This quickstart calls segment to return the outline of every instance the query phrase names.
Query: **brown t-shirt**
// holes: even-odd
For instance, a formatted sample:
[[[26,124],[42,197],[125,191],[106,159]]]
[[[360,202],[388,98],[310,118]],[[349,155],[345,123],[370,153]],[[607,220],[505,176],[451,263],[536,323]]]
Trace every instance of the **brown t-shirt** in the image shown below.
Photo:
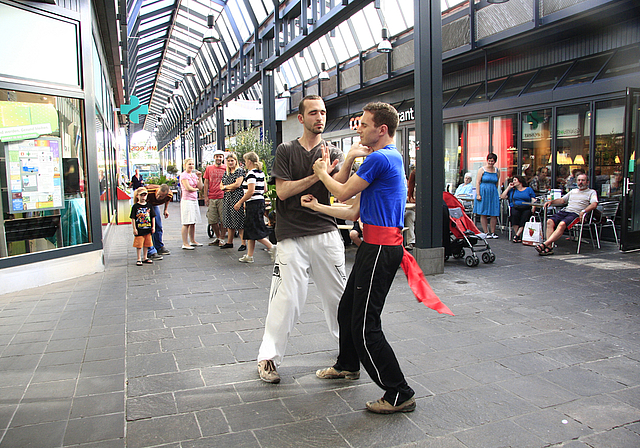
[[[276,203],[276,238],[280,241],[285,239],[320,234],[332,231],[337,228],[334,218],[302,206],[300,197],[306,194],[311,194],[318,199],[319,203],[330,205],[330,194],[322,182],[318,181],[308,189],[283,201],[278,199]],[[308,152],[296,139],[279,145],[276,151],[274,164],[271,172],[271,176],[287,181],[300,180],[313,174],[313,163],[322,156],[321,143]],[[344,160],[344,154],[334,146],[323,141],[330,151],[331,162],[337,159],[341,161],[332,173],[338,172]]]

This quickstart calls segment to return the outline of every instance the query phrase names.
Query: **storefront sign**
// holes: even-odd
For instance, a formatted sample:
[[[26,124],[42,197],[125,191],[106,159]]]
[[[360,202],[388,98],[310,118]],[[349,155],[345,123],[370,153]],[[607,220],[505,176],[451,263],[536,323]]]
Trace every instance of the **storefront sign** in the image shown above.
[[[413,107],[412,107],[407,110],[398,112],[399,116],[399,122],[401,123],[407,121],[411,121],[415,120],[414,111]]]
[[[7,168],[7,180],[9,195],[9,203],[10,213],[17,213],[29,211],[64,208],[63,195],[61,144],[60,138],[47,138],[36,140],[26,140],[8,143],[6,152]]]

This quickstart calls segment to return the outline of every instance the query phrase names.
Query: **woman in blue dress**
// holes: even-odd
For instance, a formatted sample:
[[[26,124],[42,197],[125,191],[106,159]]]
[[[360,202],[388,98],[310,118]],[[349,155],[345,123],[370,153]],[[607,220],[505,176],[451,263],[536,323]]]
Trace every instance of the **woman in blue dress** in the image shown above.
[[[476,180],[476,197],[474,207],[474,214],[479,215],[483,232],[490,238],[498,238],[495,232],[497,221],[500,211],[500,200],[498,188],[499,175],[495,166],[497,159],[496,154],[490,153],[487,157],[487,164],[479,169]],[[489,223],[490,229],[488,228]]]
[[[514,176],[500,197],[504,199],[509,199],[510,213],[511,224],[514,232],[513,242],[516,243],[522,242],[522,235],[525,224],[531,217],[536,208],[522,203],[526,202],[531,203],[536,197],[534,190],[526,184],[525,176]]]

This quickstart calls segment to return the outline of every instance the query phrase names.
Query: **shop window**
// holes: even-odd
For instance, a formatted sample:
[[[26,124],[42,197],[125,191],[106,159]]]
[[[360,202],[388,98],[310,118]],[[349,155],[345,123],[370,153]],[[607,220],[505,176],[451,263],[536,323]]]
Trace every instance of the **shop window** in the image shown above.
[[[492,100],[500,98],[512,97],[513,96],[518,96],[526,86],[531,79],[535,72],[531,71],[524,73],[510,76],[509,78],[500,89],[494,96]]]
[[[550,168],[552,164],[551,153],[551,137],[550,133],[551,109],[545,109],[543,110],[526,111],[521,114],[522,140],[521,165],[521,176],[522,174],[529,184],[532,180],[542,168]]]
[[[611,60],[610,60],[605,69],[597,79],[604,79],[616,76],[626,75],[640,72],[640,48],[637,44],[633,46],[625,49],[618,50]]]
[[[572,64],[571,62],[557,65],[540,69],[533,81],[524,93],[532,93],[540,91],[553,89]]]
[[[592,81],[595,76],[599,73],[603,66],[609,59],[611,57],[611,53],[598,55],[577,60],[573,67],[572,67],[561,85],[564,87]]]
[[[477,173],[478,169],[484,165],[489,151],[489,118],[482,118],[484,119],[471,120],[467,122],[466,130],[467,140],[467,158],[466,165],[473,176],[473,181],[476,182]]]
[[[447,105],[447,104],[451,99],[457,91],[459,89],[455,88],[457,89],[451,89],[443,92],[443,108],[448,106]]]
[[[444,140],[445,158],[444,162],[445,176],[445,190],[454,193],[458,185],[463,182],[465,169],[464,161],[465,159],[463,151],[463,126],[462,122],[456,122],[454,123],[446,123],[444,126]]]
[[[509,176],[517,175],[518,162],[517,157],[518,150],[515,146],[517,139],[517,124],[518,120],[516,115],[508,115],[493,118],[492,143],[492,152],[496,154],[498,158],[496,166],[499,173],[499,185],[502,185]]]
[[[86,186],[86,161],[82,131],[82,101],[75,99],[0,89],[0,148],[1,172],[6,174],[1,177],[2,194],[0,225],[3,234],[0,243],[0,258],[49,250],[90,242],[90,234]]]
[[[588,104],[558,108],[556,130],[557,139],[556,146],[556,186],[566,191],[576,187],[575,181],[578,171],[589,172],[589,133],[591,118],[591,113]]]
[[[622,192],[622,185],[624,150],[624,119],[625,105],[623,99],[596,103],[595,122],[595,183],[593,187],[597,192],[600,199],[611,198],[620,199]]]

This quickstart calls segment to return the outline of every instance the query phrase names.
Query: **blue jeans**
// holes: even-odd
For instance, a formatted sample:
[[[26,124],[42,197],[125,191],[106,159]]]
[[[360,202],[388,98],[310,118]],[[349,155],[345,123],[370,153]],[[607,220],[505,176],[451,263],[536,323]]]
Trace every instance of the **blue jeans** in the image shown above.
[[[156,253],[164,247],[163,240],[163,236],[162,219],[163,213],[160,209],[160,206],[153,206],[155,214],[155,231],[152,235],[153,245],[148,251],[148,255],[152,255]]]

